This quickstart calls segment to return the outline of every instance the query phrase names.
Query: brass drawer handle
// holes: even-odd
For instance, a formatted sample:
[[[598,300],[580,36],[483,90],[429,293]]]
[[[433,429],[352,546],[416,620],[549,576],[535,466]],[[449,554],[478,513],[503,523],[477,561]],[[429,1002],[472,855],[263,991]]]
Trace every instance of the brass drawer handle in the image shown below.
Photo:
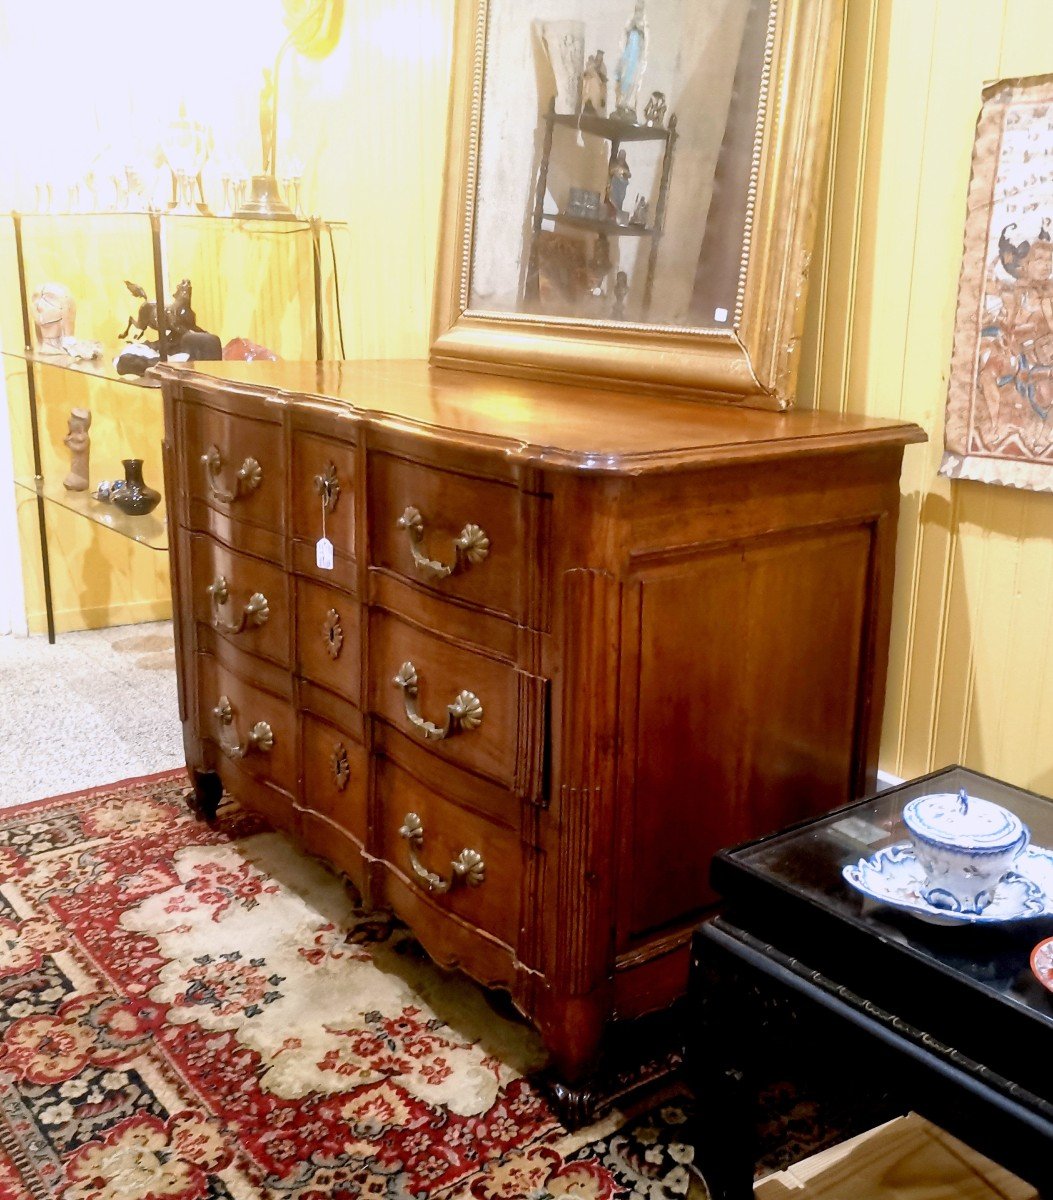
[[[325,471],[314,476],[313,482],[316,493],[321,497],[323,509],[327,513],[332,512],[336,508],[341,490],[338,475],[335,464],[330,461],[327,465]]]
[[[453,563],[449,565],[427,557],[420,548],[424,535],[424,524],[422,515],[417,507],[407,507],[397,522],[397,527],[407,532],[414,565],[425,577],[438,581],[483,561],[489,555],[490,543],[489,537],[480,526],[472,523],[466,524],[453,544],[455,557]]]
[[[237,623],[224,621],[218,609],[229,600],[229,586],[225,577],[219,575],[207,589],[212,605],[212,625],[218,631],[234,635],[264,625],[269,617],[269,604],[265,595],[259,592],[253,593],[243,607],[240,619]]]
[[[237,739],[237,733],[232,729],[234,713],[231,703],[226,696],[221,696],[213,712],[220,724],[220,748],[227,757],[235,760],[243,758],[254,751],[260,753],[269,753],[273,747],[275,739],[271,726],[267,722],[261,721],[253,725],[243,745]]]
[[[237,472],[232,490],[224,490],[218,482],[218,477],[223,467],[223,458],[218,448],[213,444],[200,458],[206,469],[207,481],[212,497],[221,502],[231,504],[241,497],[255,491],[262,482],[263,473],[260,464],[252,457],[246,457]]]
[[[450,891],[458,881],[462,881],[469,887],[479,887],[485,880],[485,864],[480,852],[467,848],[462,849],[456,859],[451,862],[452,872],[449,880],[428,870],[419,859],[418,853],[423,847],[424,834],[422,821],[417,813],[408,812],[398,834],[408,842],[410,862],[414,872],[430,891],[441,894]]]
[[[459,731],[470,731],[480,727],[483,717],[482,704],[478,696],[470,691],[462,690],[447,708],[446,726],[440,727],[425,719],[420,713],[417,702],[419,687],[417,671],[413,663],[408,661],[403,663],[393,680],[394,685],[402,690],[407,718],[426,740],[441,740],[451,737]]]

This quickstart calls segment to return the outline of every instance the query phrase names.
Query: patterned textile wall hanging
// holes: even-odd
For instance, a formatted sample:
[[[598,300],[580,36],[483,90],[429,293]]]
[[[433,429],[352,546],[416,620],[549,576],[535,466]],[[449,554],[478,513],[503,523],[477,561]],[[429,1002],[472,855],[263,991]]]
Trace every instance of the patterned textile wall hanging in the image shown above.
[[[1044,491],[1053,491],[1053,75],[1001,80],[984,89],[973,154],[946,418],[945,451],[940,473],[947,476]]]

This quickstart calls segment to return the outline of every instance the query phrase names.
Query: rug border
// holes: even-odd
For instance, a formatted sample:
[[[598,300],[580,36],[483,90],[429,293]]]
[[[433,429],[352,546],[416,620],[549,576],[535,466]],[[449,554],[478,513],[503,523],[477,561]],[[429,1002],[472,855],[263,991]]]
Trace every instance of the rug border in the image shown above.
[[[0,808],[0,823],[6,821],[9,816],[23,814],[34,809],[48,805],[90,799],[96,796],[116,791],[130,790],[140,786],[167,781],[174,781],[181,777],[186,778],[189,786],[189,779],[186,766],[140,776],[131,777],[110,783],[72,791]]]

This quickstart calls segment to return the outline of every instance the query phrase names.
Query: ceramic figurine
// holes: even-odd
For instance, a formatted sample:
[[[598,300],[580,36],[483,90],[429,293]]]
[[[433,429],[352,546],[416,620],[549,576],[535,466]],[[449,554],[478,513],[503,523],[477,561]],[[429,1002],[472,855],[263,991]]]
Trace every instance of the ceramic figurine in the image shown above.
[[[637,124],[636,104],[646,66],[648,31],[645,10],[645,0],[636,0],[634,14],[627,24],[623,38],[622,50],[615,74],[616,109],[613,115],[615,119]]]
[[[31,300],[34,317],[38,352],[45,355],[56,355],[65,356],[66,352],[61,339],[73,336],[76,316],[76,303],[69,289],[61,283],[45,283],[33,293]]]
[[[582,113],[602,117],[607,117],[607,103],[608,77],[603,50],[597,50],[594,55],[589,56],[585,68],[582,85]]]
[[[610,215],[615,219],[623,212],[626,192],[631,173],[627,162],[625,150],[620,148],[615,158],[610,161],[608,186],[606,199],[610,210]]]
[[[73,408],[68,419],[68,431],[63,443],[71,451],[71,462],[69,472],[63,481],[64,489],[71,491],[86,491],[89,485],[89,465],[90,443],[89,430],[92,418],[89,410],[81,408]]]
[[[663,127],[666,111],[666,102],[664,93],[653,90],[644,111],[645,122],[647,126],[659,128]]]
[[[555,77],[556,91],[554,110],[557,114],[571,115],[576,114],[582,93],[584,54],[584,22],[577,20],[561,20],[557,21],[538,21],[536,25]]]
[[[127,514],[136,516],[150,513],[160,503],[161,495],[158,491],[149,487],[144,483],[142,474],[143,460],[137,459],[121,460],[125,470],[124,486],[110,492],[110,499],[113,504]]]
[[[638,195],[629,223],[634,226],[646,227],[648,218],[648,206],[646,200],[642,195]]]
[[[613,320],[625,320],[625,303],[629,289],[626,271],[617,271],[613,289],[614,301],[611,315]]]

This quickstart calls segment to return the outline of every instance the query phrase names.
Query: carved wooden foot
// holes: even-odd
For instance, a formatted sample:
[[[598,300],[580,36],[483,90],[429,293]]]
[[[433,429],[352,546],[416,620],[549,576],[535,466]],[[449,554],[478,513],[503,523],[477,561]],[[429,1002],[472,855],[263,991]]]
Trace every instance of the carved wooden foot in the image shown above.
[[[215,821],[223,790],[222,782],[216,773],[191,769],[191,778],[194,789],[186,794],[186,803],[193,814],[199,819],[210,823]]]
[[[551,1077],[543,1081],[550,1102],[561,1123],[569,1132],[573,1132],[591,1123],[596,1117],[600,1101],[602,1097],[600,1091],[588,1080],[573,1085]]]

